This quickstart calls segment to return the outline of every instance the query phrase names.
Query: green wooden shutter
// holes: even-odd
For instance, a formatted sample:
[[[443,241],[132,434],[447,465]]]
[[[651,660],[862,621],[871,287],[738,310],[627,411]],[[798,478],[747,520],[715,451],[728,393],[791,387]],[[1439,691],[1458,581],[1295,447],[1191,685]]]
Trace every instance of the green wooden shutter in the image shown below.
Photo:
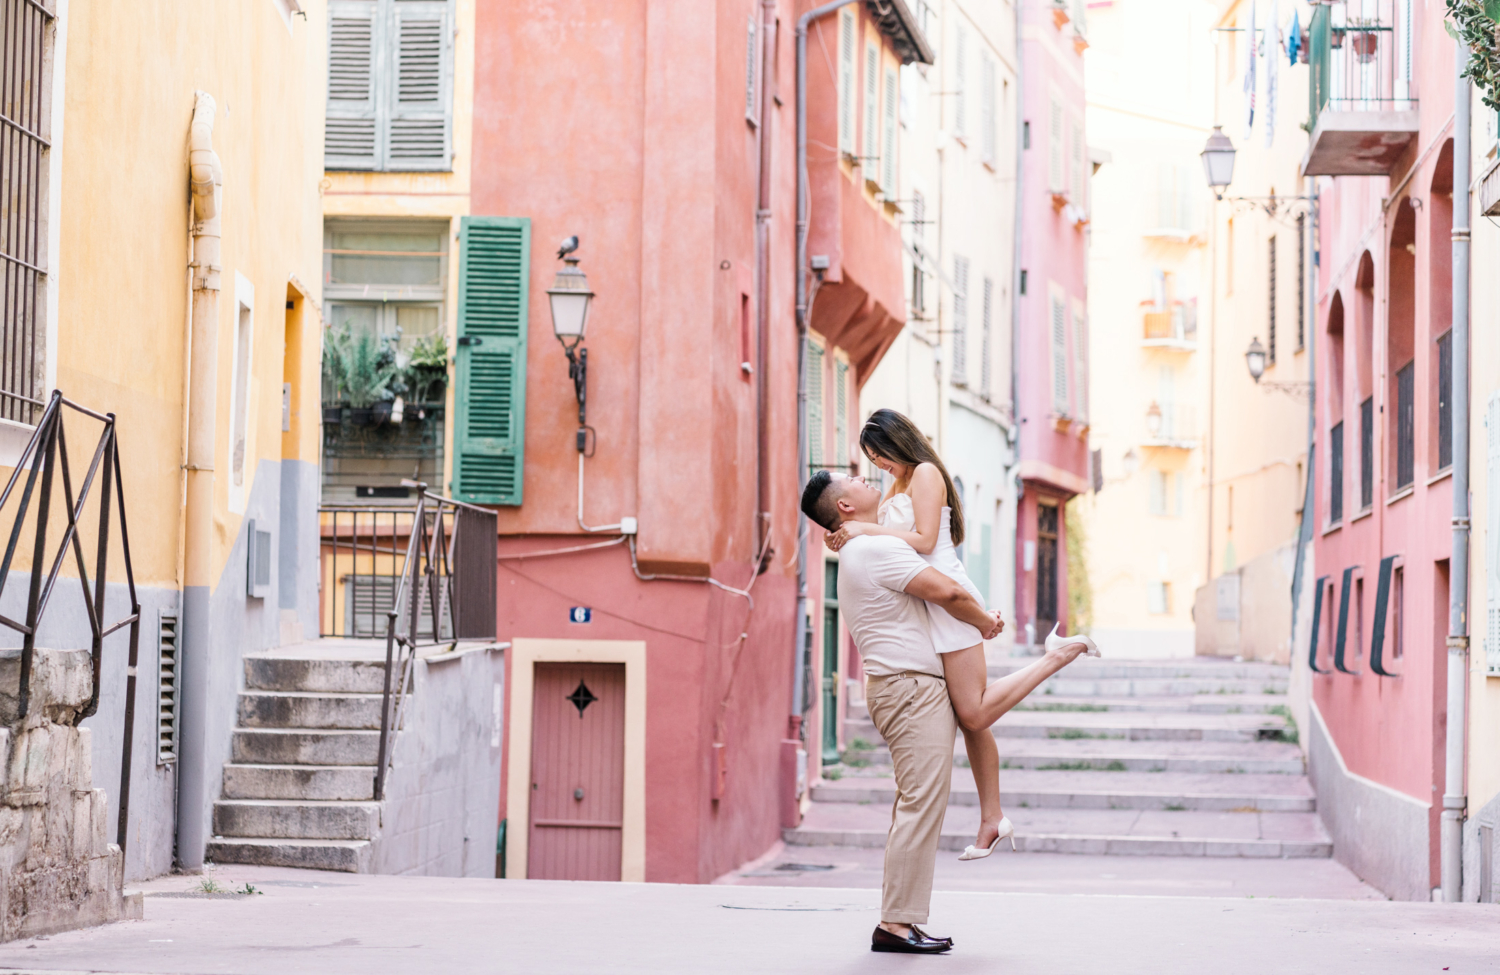
[[[451,169],[451,123],[453,40],[450,0],[402,0],[393,6],[390,25],[390,47],[394,63],[389,90],[389,117],[385,169],[392,171],[445,171]]]
[[[328,97],[325,121],[325,168],[331,170],[369,170],[379,168],[377,88],[380,79],[384,19],[377,16],[377,3],[334,0],[329,6],[329,44]]]
[[[528,288],[531,226],[528,218],[463,217],[460,235],[460,272],[457,324],[458,337],[454,474],[454,494],[459,500],[477,504],[520,505],[522,501],[525,417]]]

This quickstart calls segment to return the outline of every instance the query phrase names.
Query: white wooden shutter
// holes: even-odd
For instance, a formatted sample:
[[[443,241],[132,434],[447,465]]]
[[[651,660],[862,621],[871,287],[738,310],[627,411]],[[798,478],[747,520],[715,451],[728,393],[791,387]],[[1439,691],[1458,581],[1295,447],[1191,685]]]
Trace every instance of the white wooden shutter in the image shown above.
[[[329,44],[328,95],[325,122],[325,168],[331,170],[369,170],[379,168],[379,113],[376,93],[384,23],[378,15],[378,4],[369,0],[334,0],[329,5]]]
[[[855,16],[853,10],[847,7],[840,12],[839,68],[838,91],[839,102],[838,109],[839,145],[840,151],[847,154],[853,154],[855,150],[854,121],[855,79]]]
[[[997,160],[996,137],[996,68],[994,60],[987,51],[981,51],[981,113],[980,117],[981,133],[981,158],[983,162],[993,165]]]
[[[873,44],[867,44],[864,73],[863,156],[864,173],[867,179],[877,179],[880,147],[879,135],[879,49]]]
[[[1053,381],[1053,405],[1057,413],[1068,416],[1069,408],[1066,308],[1064,298],[1054,293],[1051,297],[1051,350]]]
[[[896,176],[897,151],[898,101],[898,78],[896,70],[890,66],[885,69],[883,117],[883,143],[880,173],[882,190],[890,199],[898,196]]]
[[[986,276],[983,281],[982,290],[980,370],[980,391],[982,396],[989,398],[991,394],[991,354],[993,297],[994,283],[992,278]]]
[[[953,266],[953,336],[951,380],[955,385],[966,386],[967,382],[968,291],[969,261],[967,257],[955,255]]]
[[[835,440],[834,449],[835,463],[841,467],[848,467],[850,460],[848,426],[848,382],[849,366],[847,362],[835,360]]]
[[[400,171],[438,171],[451,169],[451,102],[453,47],[451,5],[447,0],[392,0],[390,19],[394,68],[388,93],[390,113],[385,169]]]
[[[809,442],[808,464],[811,473],[825,464],[824,394],[823,376],[824,349],[809,339],[807,351],[806,379],[807,397],[807,423]]]
[[[1085,148],[1083,123],[1075,118],[1072,125],[1071,140],[1071,184],[1070,200],[1076,207],[1087,208],[1086,194],[1088,173]]]
[[[750,18],[747,23],[746,60],[745,95],[745,118],[753,123],[758,125],[756,93],[757,89],[757,25],[754,19]]]
[[[1087,319],[1081,311],[1075,309],[1073,315],[1074,363],[1074,381],[1077,391],[1077,414],[1080,419],[1088,420],[1088,386],[1087,353],[1088,348]]]
[[[1487,673],[1500,675],[1500,393],[1492,393],[1489,399],[1486,411],[1486,516],[1484,550],[1485,564],[1486,618],[1484,647]]]
[[[1049,165],[1048,188],[1053,193],[1058,194],[1065,193],[1063,144],[1064,138],[1064,119],[1062,103],[1054,94],[1050,100],[1049,139]]]
[[[966,61],[967,31],[961,24],[956,27],[955,38],[954,65],[955,73],[953,86],[954,132],[961,136],[966,133]]]

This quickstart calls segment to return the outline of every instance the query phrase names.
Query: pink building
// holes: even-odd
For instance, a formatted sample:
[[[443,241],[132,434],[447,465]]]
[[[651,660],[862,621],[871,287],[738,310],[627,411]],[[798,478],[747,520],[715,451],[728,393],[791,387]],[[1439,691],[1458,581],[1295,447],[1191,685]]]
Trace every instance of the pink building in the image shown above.
[[[812,456],[797,459],[799,334],[795,321],[795,22],[816,4],[800,0],[719,0],[697,3],[541,0],[478,6],[472,213],[464,232],[459,311],[458,382],[494,374],[494,388],[458,405],[452,465],[455,497],[500,505],[500,637],[511,640],[506,695],[507,875],[703,883],[766,851],[797,818],[800,799],[845,671],[837,630],[823,639],[824,561],[813,539],[807,569],[811,653],[797,647],[798,494],[809,467],[849,464],[859,387],[901,325],[903,306],[897,207],[882,196],[882,173],[893,166],[897,66],[930,55],[901,4],[855,3],[810,25],[807,91],[811,224],[807,251],[818,282],[810,316],[808,405]],[[575,233],[593,299],[587,322],[587,428],[583,433],[568,360],[553,336],[547,292],[560,268],[555,243]],[[482,436],[489,406],[515,395],[511,440]],[[492,346],[487,307],[517,319],[513,336]],[[510,268],[509,284],[494,290],[487,268]],[[839,153],[846,137],[876,150]]]
[[[1303,173],[1320,178],[1317,358],[1317,536],[1311,727],[1304,730],[1320,810],[1334,840],[1336,857],[1394,898],[1425,900],[1439,883],[1439,824],[1444,788],[1448,593],[1451,509],[1451,293],[1453,42],[1442,28],[1442,8],[1403,0],[1379,0],[1374,32],[1346,26],[1344,5],[1316,7],[1310,29],[1312,130]]]
[[[1022,236],[1018,318],[1014,331],[1022,496],[1018,505],[1016,618],[1017,638],[1039,643],[1058,620],[1068,629],[1066,577],[1067,541],[1063,508],[1070,498],[1088,489],[1087,317],[1086,300],[1088,190],[1092,167],[1084,129],[1083,52],[1086,46],[1083,3],[1053,4],[1037,0],[1021,0],[1024,119],[1022,154]]]

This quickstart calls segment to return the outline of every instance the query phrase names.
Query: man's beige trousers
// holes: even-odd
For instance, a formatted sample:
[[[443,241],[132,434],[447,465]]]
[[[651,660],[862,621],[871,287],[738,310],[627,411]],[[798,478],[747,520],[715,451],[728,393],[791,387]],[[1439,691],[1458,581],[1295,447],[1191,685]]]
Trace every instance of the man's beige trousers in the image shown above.
[[[884,863],[881,921],[906,924],[925,923],[928,919],[936,854],[949,796],[957,725],[944,678],[923,673],[908,672],[886,676],[869,676],[866,689],[869,714],[890,749],[894,770],[896,796]]]

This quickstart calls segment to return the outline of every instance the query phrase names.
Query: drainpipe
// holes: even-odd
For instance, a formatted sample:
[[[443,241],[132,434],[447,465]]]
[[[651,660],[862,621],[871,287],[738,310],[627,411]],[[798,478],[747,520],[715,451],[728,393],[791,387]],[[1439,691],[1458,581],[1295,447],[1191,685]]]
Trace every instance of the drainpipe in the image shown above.
[[[755,377],[757,440],[756,485],[756,505],[752,535],[755,553],[765,550],[764,540],[771,530],[768,508],[770,492],[766,459],[769,451],[766,406],[768,399],[767,361],[767,339],[769,328],[769,238],[771,215],[772,138],[771,127],[774,116],[773,100],[770,94],[775,69],[776,29],[776,0],[762,0],[762,56],[758,140],[758,186],[755,230],[756,348]],[[758,563],[753,570],[758,574],[761,568]]]
[[[809,23],[857,0],[832,0],[805,13],[798,19],[795,34],[796,62],[796,213],[795,310],[799,349],[798,372],[798,443],[797,466],[799,474],[806,474],[805,466],[809,451],[807,404],[807,358],[809,322],[807,256],[808,210],[806,88],[807,34]],[[807,578],[807,530],[804,519],[798,518],[796,621],[795,626],[793,698],[788,733],[790,738],[801,738],[801,722],[805,712],[806,654],[810,639]],[[793,782],[791,793],[795,798],[796,788]]]
[[[1447,703],[1445,749],[1445,787],[1441,825],[1441,887],[1444,902],[1460,902],[1462,895],[1462,832],[1466,800],[1464,774],[1468,664],[1468,583],[1470,516],[1469,481],[1469,386],[1470,330],[1469,288],[1470,130],[1470,87],[1463,75],[1469,52],[1462,41],[1456,41],[1453,173],[1452,273],[1453,389],[1453,495],[1447,683]]]
[[[1021,302],[1024,184],[1026,106],[1025,67],[1022,2],[1013,0],[1016,67],[1016,166],[1014,184],[1012,297],[1012,329],[1010,338],[1011,472],[1016,491],[1012,554],[1012,616],[1017,619],[1021,618],[1025,580],[1024,561],[1019,572],[1016,568],[1016,552],[1023,546],[1021,513],[1024,490],[1020,474],[1022,424],[1019,399],[1019,361],[1021,326]],[[1012,643],[1024,635],[1023,631],[1012,635]]]
[[[209,93],[198,91],[190,131],[190,182],[193,222],[190,373],[186,462],[186,510],[184,524],[184,576],[181,606],[181,662],[183,673],[178,794],[177,857],[182,868],[201,869],[208,834],[206,818],[206,748],[210,600],[212,581],[212,549],[217,378],[217,339],[219,315],[222,169],[211,142],[217,104]]]

